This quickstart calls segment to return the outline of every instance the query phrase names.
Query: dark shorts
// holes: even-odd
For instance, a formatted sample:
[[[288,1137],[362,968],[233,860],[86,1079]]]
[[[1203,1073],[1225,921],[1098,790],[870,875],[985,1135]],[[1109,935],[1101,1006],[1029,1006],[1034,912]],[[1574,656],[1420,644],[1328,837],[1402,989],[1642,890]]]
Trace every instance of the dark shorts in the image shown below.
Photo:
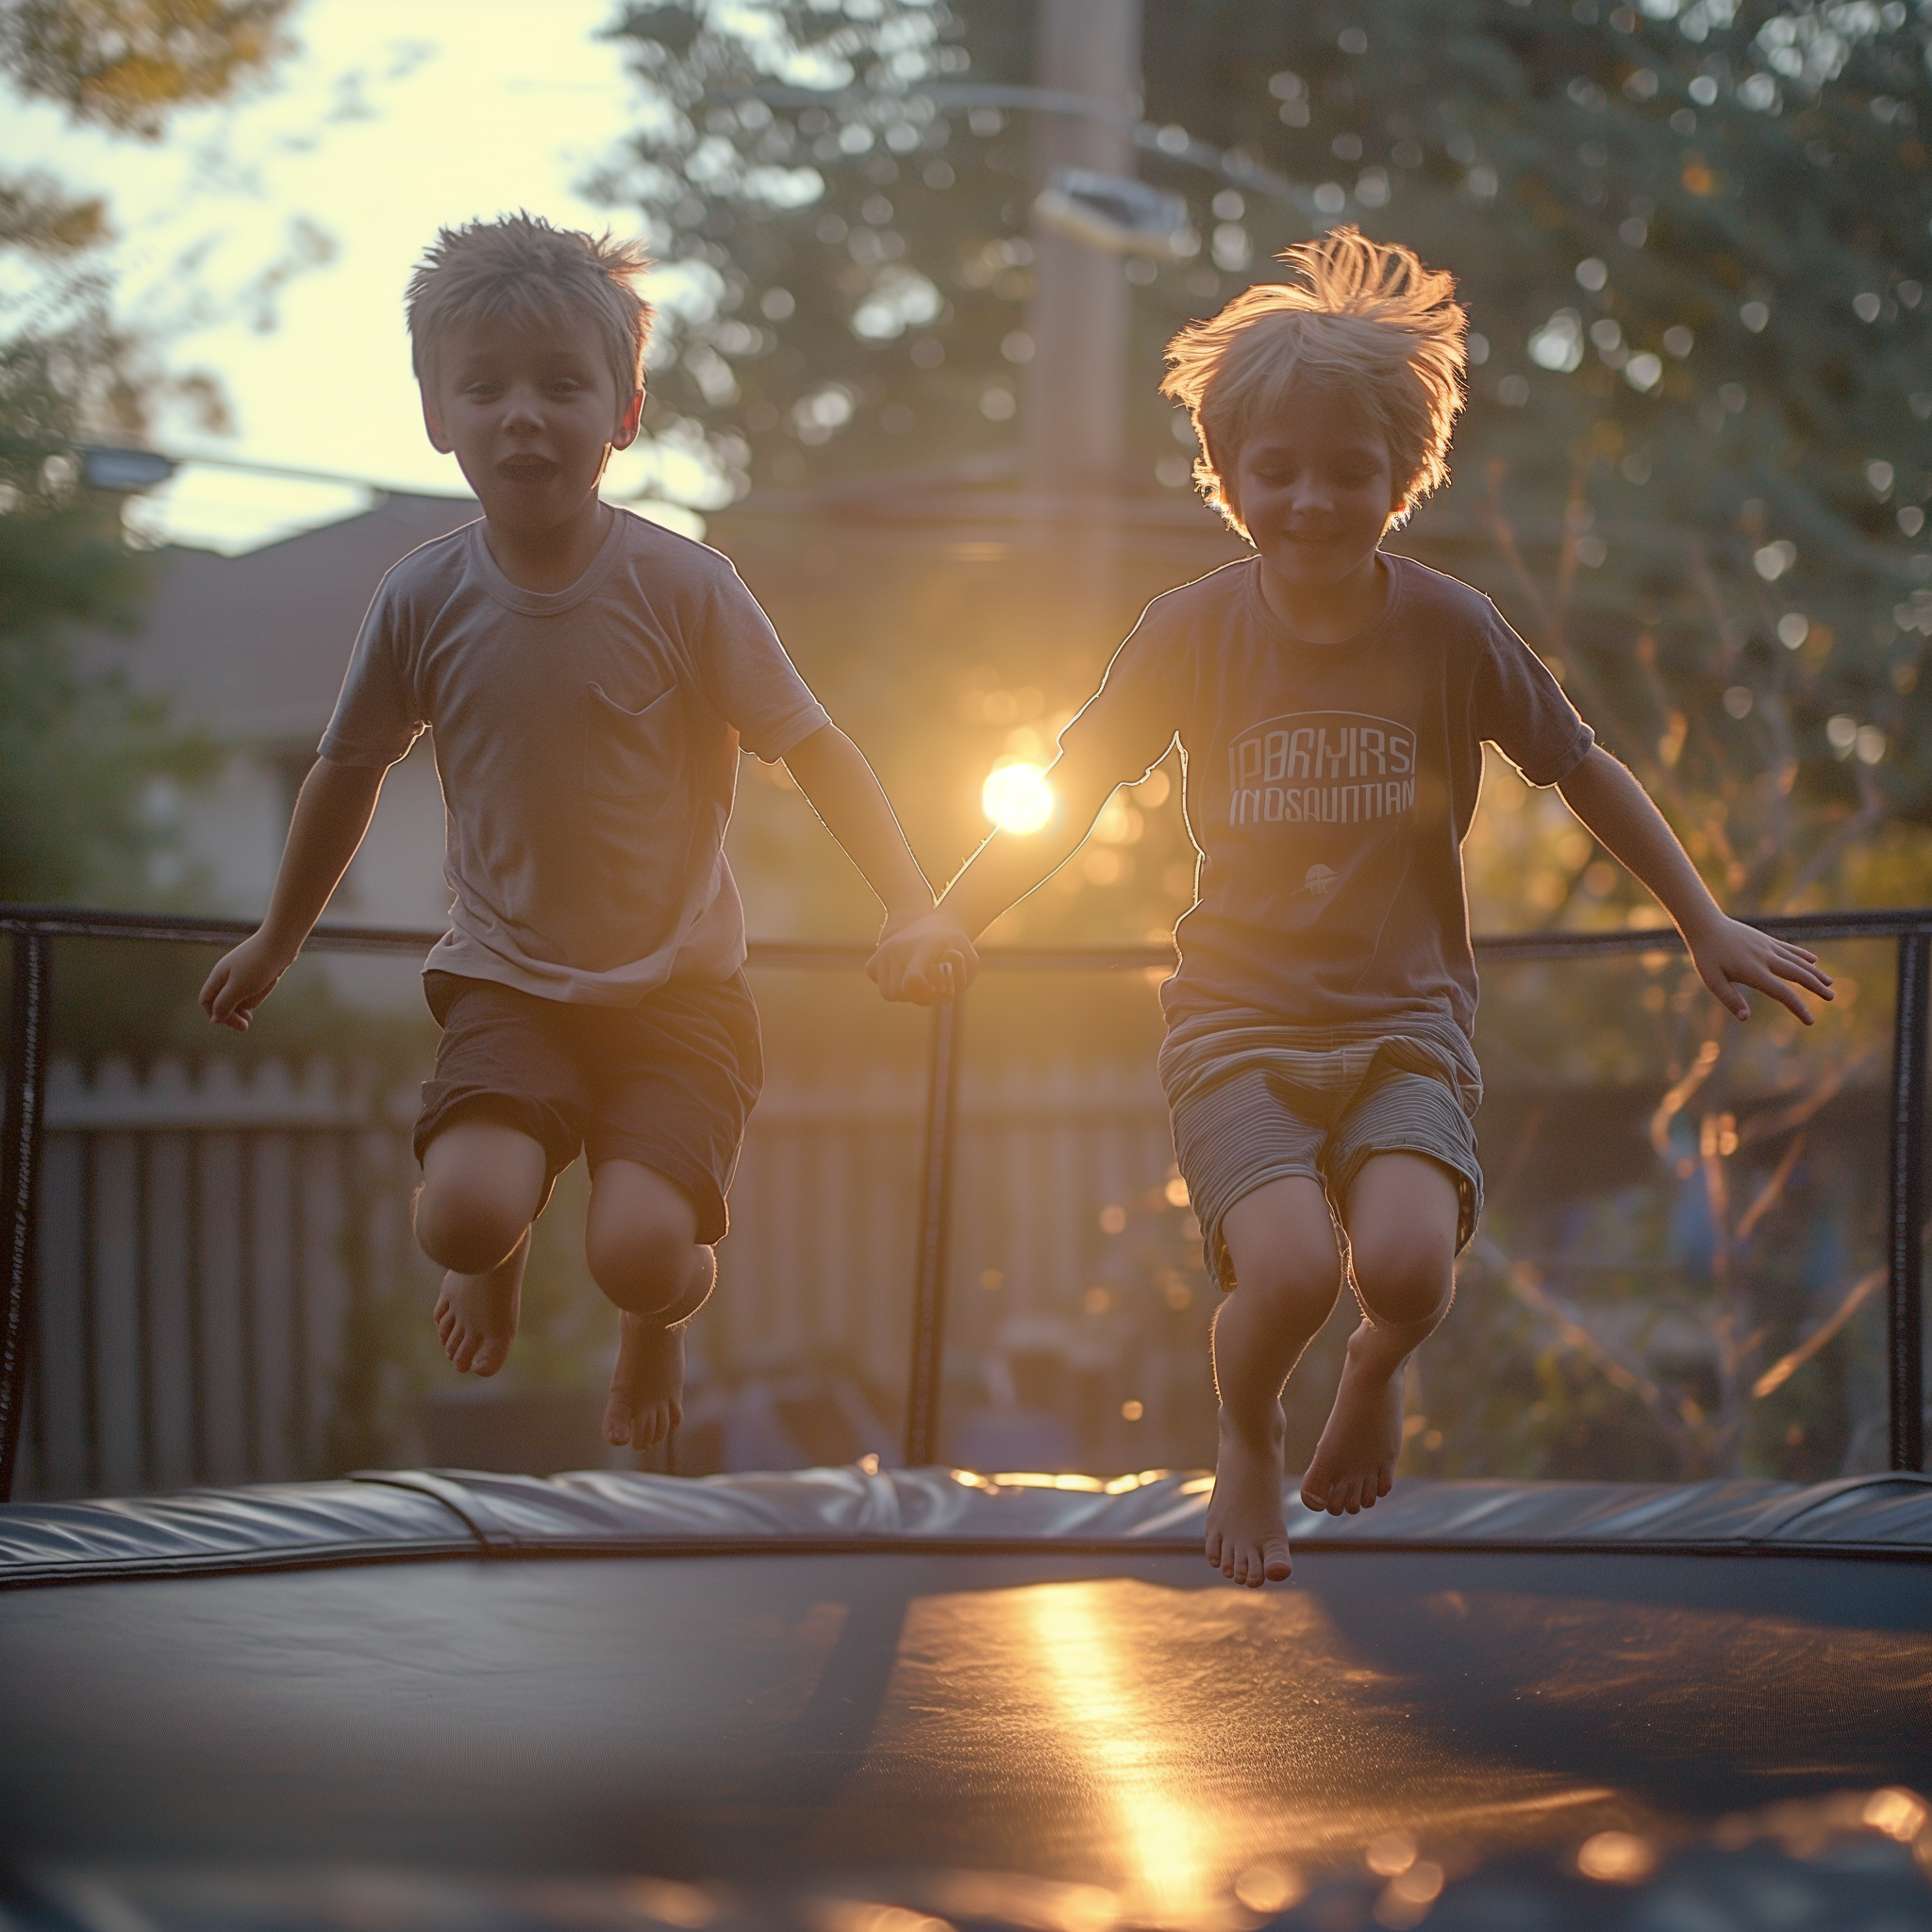
[[[442,1032],[432,1078],[425,1085],[413,1141],[417,1159],[439,1132],[459,1118],[479,1114],[510,1124],[536,1140],[545,1151],[546,1186],[584,1150],[591,1170],[613,1158],[631,1160],[652,1169],[683,1189],[696,1207],[698,1242],[715,1244],[728,1228],[725,1197],[764,1075],[757,1009],[741,972],[726,982],[671,981],[654,990],[631,1008],[553,1002],[490,981],[430,971],[425,974],[425,994]]]

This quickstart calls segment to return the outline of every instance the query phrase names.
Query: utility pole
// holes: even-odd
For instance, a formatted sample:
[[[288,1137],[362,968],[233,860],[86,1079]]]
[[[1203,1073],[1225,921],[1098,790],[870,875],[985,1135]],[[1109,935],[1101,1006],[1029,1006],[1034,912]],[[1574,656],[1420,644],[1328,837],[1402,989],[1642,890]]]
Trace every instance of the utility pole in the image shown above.
[[[1122,405],[1127,377],[1129,291],[1120,257],[1034,223],[1036,282],[1028,318],[1034,351],[1025,391],[1025,427],[1031,489],[1056,497],[1109,496],[1119,492],[1124,452]],[[1141,0],[1038,0],[1035,75],[1041,89],[1084,96],[1114,111],[1109,119],[1041,111],[1034,119],[1033,152],[1036,193],[1062,168],[1122,177],[1134,173],[1133,127],[1140,115]]]

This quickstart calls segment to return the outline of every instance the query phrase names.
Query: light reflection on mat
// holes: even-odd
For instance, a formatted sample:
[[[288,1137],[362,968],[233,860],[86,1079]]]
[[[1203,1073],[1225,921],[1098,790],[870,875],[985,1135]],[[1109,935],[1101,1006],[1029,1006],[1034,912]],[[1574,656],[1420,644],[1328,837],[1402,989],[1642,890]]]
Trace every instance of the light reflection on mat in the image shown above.
[[[1411,1932],[1426,1920],[1440,1932],[1688,1932],[1774,1924],[1786,1932],[1902,1932],[1932,1923],[1932,1813],[1918,1793],[1893,1787],[1784,1803],[1724,1820],[1701,1840],[1662,1847],[1628,1834],[1602,1832],[1586,1840],[1574,1861],[1528,1858],[1457,1875],[1417,1858],[1406,1834],[1389,1834],[1369,1847],[1368,1872],[1318,1878],[1311,1890],[1257,1870],[1238,1894],[1245,1911],[1214,1898],[1191,1918],[1177,1899],[1173,1926],[1254,1928],[1274,1912],[1276,1932]],[[8,1899],[36,1926],[51,1912],[61,1932],[948,1932],[968,1924],[984,1932],[1124,1932],[1158,1922],[1108,1891],[993,1872],[855,1873],[799,1890],[684,1884],[639,1876],[516,1878],[348,1866],[254,1869],[236,1866],[40,1868]]]
[[[1464,1867],[1474,1855],[1584,1840],[1600,1829],[1643,1825],[1651,1812],[1641,1799],[1606,1784],[1563,1776],[1477,1748],[1431,1721],[1427,1693],[1413,1673],[1367,1661],[1316,1592],[1182,1589],[1112,1576],[923,1597],[909,1605],[889,1695],[843,1807],[892,1843],[923,1839],[929,1856],[964,1864],[977,1844],[999,1843],[1006,1863],[1112,1889],[1128,1924],[1225,1928],[1256,1923],[1236,1893],[1245,1874],[1263,1895],[1272,1866],[1283,1904],[1306,1874],[1359,1869],[1374,1842],[1405,1832],[1427,1853]],[[908,1795],[952,1779],[959,1794],[941,1829],[908,1815]],[[861,1851],[830,1822],[834,1843],[850,1857]]]
[[[1212,1925],[1225,1898],[1229,1815],[1208,1811],[1193,1800],[1187,1781],[1176,1782],[1171,1750],[1163,1748],[1158,1676],[1148,1672],[1144,1651],[1138,1657],[1121,1623],[1120,1585],[1099,1582],[1040,1586],[1013,1594],[1029,1629],[1015,1632],[1017,1653],[1034,1657],[1042,1686],[1056,1705],[1056,1723],[1071,1749],[1086,1760],[1096,1804],[1111,1814],[1116,1851],[1127,1866],[1119,1883],[1127,1913],[1150,1925]]]
[[[1668,1848],[1695,1841],[1726,1814],[1842,1790],[1932,1786],[1932,1574],[1922,1564],[1457,1552],[1330,1552],[1304,1551],[1291,1589],[1252,1594],[1226,1585],[1195,1556],[920,1553],[441,1562],[0,1592],[0,1860],[375,1865],[528,1875],[621,1874],[775,1888],[882,1868],[1004,1873],[1114,1894],[1149,1921],[1235,1924],[1229,1894],[1263,1864],[1305,1883],[1395,1884],[1404,1856],[1457,1875],[1498,1856],[1569,1861],[1605,1832]]]

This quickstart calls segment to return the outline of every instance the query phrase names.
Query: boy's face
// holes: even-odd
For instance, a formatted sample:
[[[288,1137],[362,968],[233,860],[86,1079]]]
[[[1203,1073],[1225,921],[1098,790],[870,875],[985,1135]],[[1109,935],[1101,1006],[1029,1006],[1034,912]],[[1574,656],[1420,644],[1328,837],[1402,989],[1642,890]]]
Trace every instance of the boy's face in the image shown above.
[[[591,503],[610,450],[627,447],[636,436],[641,398],[620,396],[601,333],[589,318],[574,316],[539,329],[505,321],[458,325],[442,343],[437,380],[424,391],[425,425],[436,448],[453,454],[493,526],[532,539],[560,528]]]
[[[1404,500],[1385,438],[1346,397],[1320,389],[1298,390],[1281,417],[1259,427],[1239,450],[1233,480],[1235,504],[1264,563],[1291,587],[1314,592],[1339,588],[1372,565],[1376,546]]]

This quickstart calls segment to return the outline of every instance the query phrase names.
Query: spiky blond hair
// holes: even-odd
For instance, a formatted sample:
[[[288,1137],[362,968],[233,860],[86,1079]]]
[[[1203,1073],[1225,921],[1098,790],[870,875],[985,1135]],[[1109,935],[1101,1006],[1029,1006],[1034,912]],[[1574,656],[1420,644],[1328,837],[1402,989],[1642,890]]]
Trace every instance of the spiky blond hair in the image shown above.
[[[650,265],[642,243],[562,228],[523,212],[441,230],[414,271],[406,294],[414,374],[426,390],[437,380],[441,344],[453,327],[474,323],[510,320],[534,328],[554,327],[572,313],[591,318],[602,337],[621,401],[626,404],[642,389],[642,359],[654,314],[634,285]]]
[[[1345,395],[1386,438],[1400,494],[1409,507],[1448,479],[1447,452],[1455,418],[1462,406],[1466,321],[1450,273],[1430,270],[1407,247],[1373,242],[1345,225],[1280,254],[1291,278],[1250,287],[1209,319],[1190,324],[1171,339],[1161,392],[1186,406],[1201,446],[1193,475],[1204,495],[1239,535],[1249,535],[1229,483],[1244,440],[1282,411],[1296,386],[1315,386]]]

